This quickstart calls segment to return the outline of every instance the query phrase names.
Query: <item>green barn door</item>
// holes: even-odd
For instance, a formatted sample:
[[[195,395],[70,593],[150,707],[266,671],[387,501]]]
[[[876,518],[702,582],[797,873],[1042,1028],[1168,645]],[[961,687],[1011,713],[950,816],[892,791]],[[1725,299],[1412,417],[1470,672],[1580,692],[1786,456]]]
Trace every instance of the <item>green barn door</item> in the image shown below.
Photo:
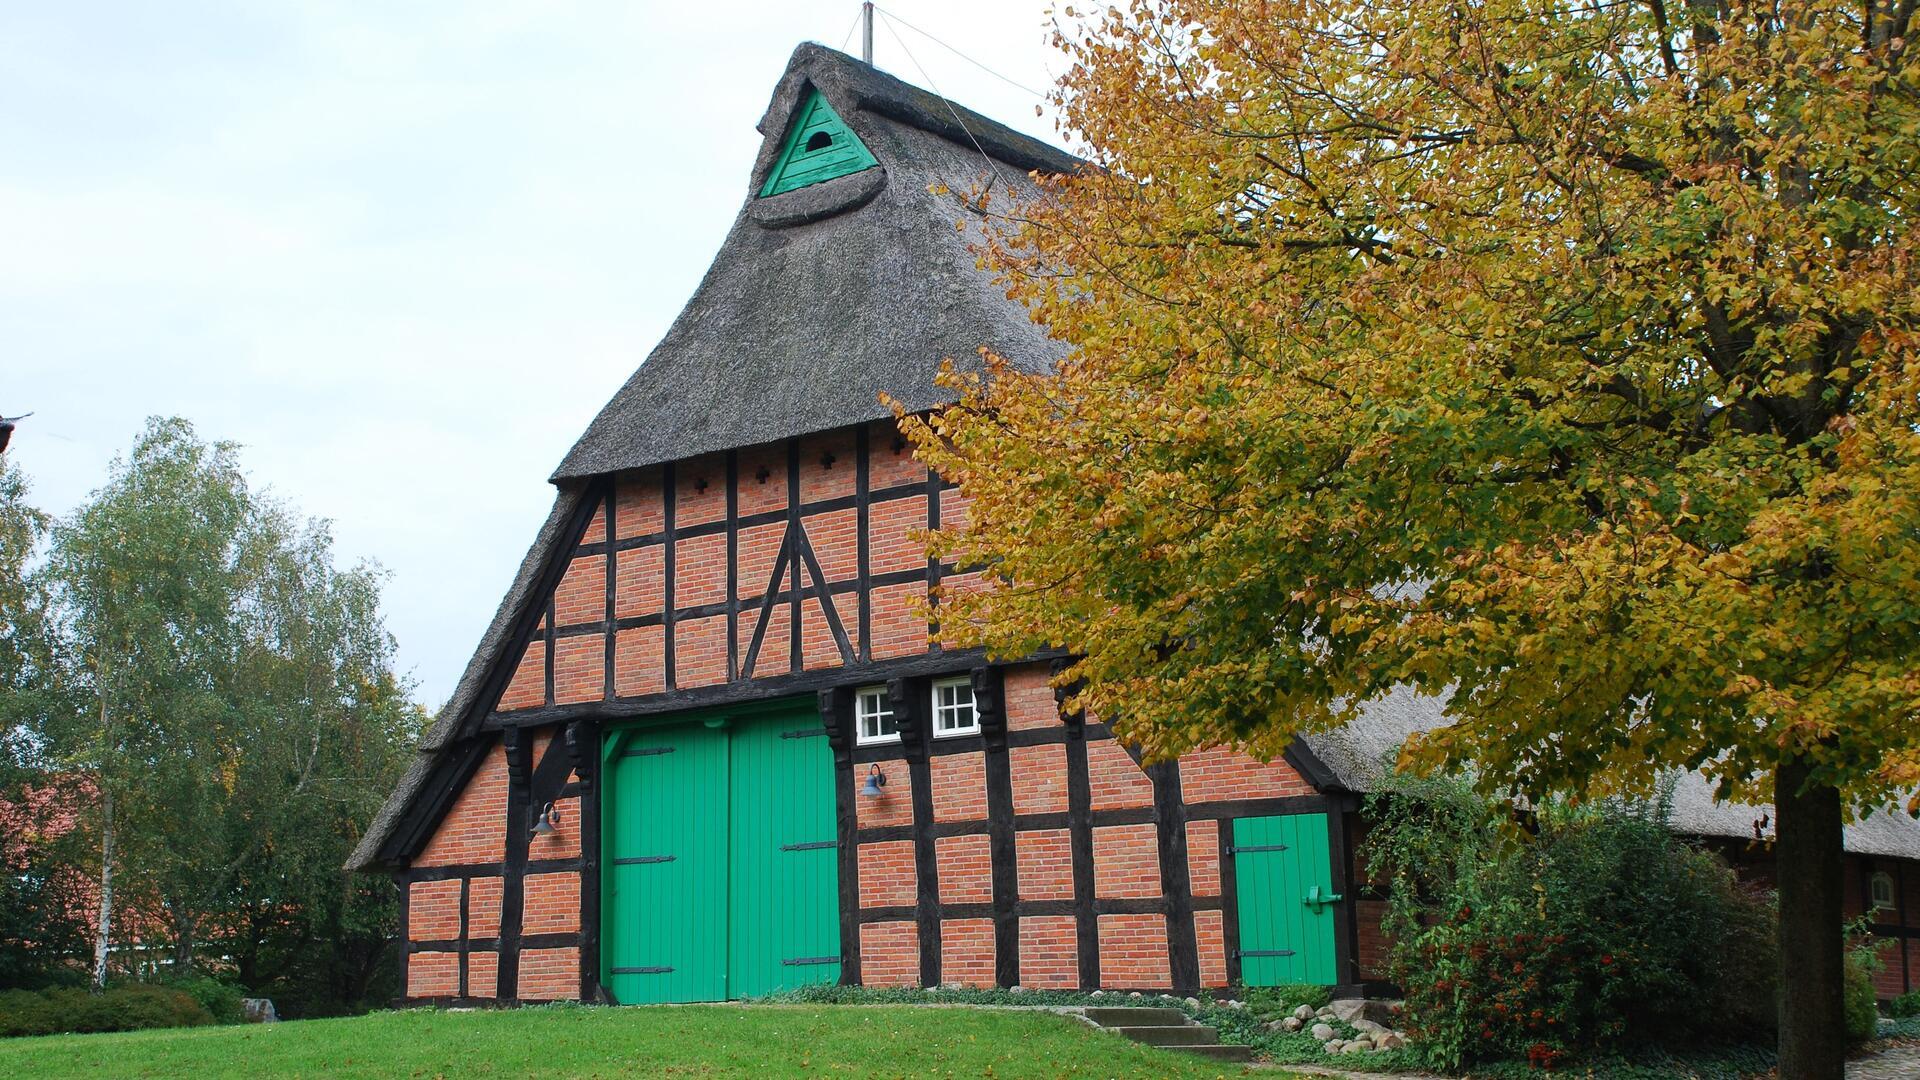
[[[1234,820],[1231,853],[1234,863],[1242,980],[1246,986],[1335,983],[1334,902],[1341,898],[1332,891],[1326,814],[1302,814]]]
[[[694,725],[637,731],[615,747],[610,766],[614,789],[607,841],[609,889],[603,915],[609,990],[622,1004],[726,1000],[727,792],[729,741],[726,730]]]
[[[835,774],[829,743],[814,708],[785,701],[778,706],[697,713],[698,721],[617,733],[608,741],[603,842],[607,886],[602,905],[603,965],[609,990],[622,1004],[725,1000],[760,995],[800,985],[837,982],[840,972]]]
[[[732,745],[729,970],[730,997],[758,996],[800,985],[838,982],[840,957],[834,767],[829,745],[816,710],[798,710],[735,724]]]

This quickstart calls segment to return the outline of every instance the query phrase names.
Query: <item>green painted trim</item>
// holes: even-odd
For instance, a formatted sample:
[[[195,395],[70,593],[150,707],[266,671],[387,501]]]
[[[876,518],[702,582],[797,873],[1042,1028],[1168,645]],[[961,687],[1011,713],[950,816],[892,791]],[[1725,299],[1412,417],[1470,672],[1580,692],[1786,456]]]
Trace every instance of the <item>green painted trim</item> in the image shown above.
[[[817,89],[810,89],[807,99],[794,113],[781,149],[760,192],[761,197],[775,195],[875,167],[879,163],[858,137],[835,112]]]
[[[1332,867],[1325,813],[1235,819],[1232,823],[1232,851],[1225,856],[1234,859],[1239,942],[1243,984],[1250,986],[1336,983]]]

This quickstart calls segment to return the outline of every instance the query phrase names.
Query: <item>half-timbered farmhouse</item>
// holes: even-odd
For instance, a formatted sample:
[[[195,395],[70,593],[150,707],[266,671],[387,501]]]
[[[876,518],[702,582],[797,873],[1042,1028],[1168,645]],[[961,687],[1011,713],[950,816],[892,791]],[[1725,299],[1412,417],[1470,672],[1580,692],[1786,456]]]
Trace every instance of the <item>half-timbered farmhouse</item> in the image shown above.
[[[1038,371],[1062,353],[975,265],[979,209],[952,193],[984,190],[999,210],[1036,195],[1030,174],[1073,170],[1077,159],[834,51],[803,44],[774,89],[745,203],[705,279],[661,343],[599,415],[555,472],[556,503],[419,758],[354,855],[353,868],[393,873],[403,890],[407,998],[451,1002],[581,999],[629,1003],[732,999],[810,983],[1195,990],[1238,983],[1364,984],[1380,975],[1379,899],[1355,878],[1360,796],[1379,777],[1382,757],[1410,731],[1442,721],[1437,701],[1394,693],[1349,730],[1302,742],[1270,764],[1222,748],[1148,766],[1094,719],[1063,712],[1049,683],[1051,656],[1006,665],[931,646],[921,600],[966,576],[929,560],[910,534],[962,518],[967,500],[912,458],[879,394],[925,409],[941,401],[932,379],[943,358],[970,363],[983,346]],[[1920,827],[1882,814],[1850,833],[1854,901],[1904,947],[1889,963],[1889,992],[1920,982]],[[1758,816],[1684,789],[1679,824],[1740,849]]]

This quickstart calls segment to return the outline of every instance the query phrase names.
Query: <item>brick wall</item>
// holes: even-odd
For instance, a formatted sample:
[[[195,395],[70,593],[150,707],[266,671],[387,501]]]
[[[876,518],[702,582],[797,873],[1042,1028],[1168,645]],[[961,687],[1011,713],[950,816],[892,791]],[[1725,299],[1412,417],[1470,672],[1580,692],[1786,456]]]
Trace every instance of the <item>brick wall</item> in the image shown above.
[[[1019,968],[1021,985],[1036,989],[1061,989],[1078,987],[1077,946],[1076,923],[1072,916],[1039,916],[1020,918],[1020,961]]]
[[[438,881],[418,881],[410,883],[407,932],[409,941],[444,941],[458,938],[460,934],[460,903],[462,884],[458,879]]]
[[[524,1000],[564,1000],[577,998],[579,986],[579,949],[570,947],[525,950],[521,952],[518,980],[518,996]]]
[[[1216,910],[1195,911],[1195,929],[1200,968],[1201,986],[1211,988],[1225,987],[1228,983],[1227,972],[1223,912]]]
[[[580,930],[580,876],[573,872],[528,875],[524,880],[525,902],[522,927],[523,934],[560,933]],[[577,996],[577,968],[574,991],[567,996]],[[524,975],[522,987],[524,993]]]
[[[992,898],[992,872],[989,837],[985,835],[939,837],[935,842],[938,870],[938,893],[942,904],[991,902]]]
[[[863,907],[882,907],[914,904],[916,900],[917,878],[913,840],[861,844],[857,857],[860,902]]]
[[[942,921],[942,983],[976,987],[991,987],[995,985],[996,951],[994,925],[990,919],[958,919]]]
[[[1014,746],[1009,749],[1009,764],[1015,814],[1063,813],[1068,807],[1066,754],[1063,746],[1056,745]]]
[[[1102,987],[1112,989],[1150,989],[1167,987],[1171,982],[1165,918],[1157,914],[1106,914],[1098,917]]]
[[[919,982],[919,951],[917,926],[911,921],[891,921],[862,924],[859,929],[862,984],[869,986],[917,986]]]
[[[412,954],[409,958],[406,993],[409,998],[450,997],[458,993],[458,955],[451,952],[421,952]]]
[[[1072,899],[1074,895],[1072,869],[1071,837],[1067,829],[1025,830],[1016,833],[1016,854],[1018,894],[1021,900],[1055,900]]]
[[[1190,803],[1285,797],[1313,794],[1315,789],[1283,760],[1262,763],[1236,751],[1217,748],[1190,753],[1180,759],[1180,768],[1184,797]]]
[[[1093,831],[1093,858],[1096,896],[1104,898],[1141,898],[1162,896],[1157,826],[1148,824],[1095,827]]]
[[[496,744],[456,799],[433,836],[413,861],[413,865],[425,867],[455,864],[497,862],[503,857],[505,839],[505,814],[508,779],[504,747]]]
[[[1153,804],[1153,789],[1151,781],[1118,741],[1110,739],[1089,740],[1087,747],[1092,808],[1096,811],[1149,806]]]
[[[987,817],[984,753],[967,753],[936,756],[929,763],[935,821],[977,821]]]

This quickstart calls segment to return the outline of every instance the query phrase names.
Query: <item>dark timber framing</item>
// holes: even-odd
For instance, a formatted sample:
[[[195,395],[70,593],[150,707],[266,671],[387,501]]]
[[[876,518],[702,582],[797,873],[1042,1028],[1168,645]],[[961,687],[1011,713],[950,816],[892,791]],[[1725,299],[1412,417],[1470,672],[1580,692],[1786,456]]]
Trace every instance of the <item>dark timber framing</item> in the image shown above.
[[[995,983],[1003,988],[1019,984],[1020,952],[1019,922],[1016,913],[1018,901],[1016,830],[1004,700],[1004,674],[1001,668],[985,667],[972,670],[970,680],[977,714],[984,741],[984,763],[988,825],[995,952]]]
[[[916,901],[914,912],[918,942],[920,977],[922,986],[938,986],[942,980],[942,910],[939,897],[937,851],[932,827],[934,818],[929,753],[931,738],[930,704],[926,691],[926,679],[894,679],[885,685],[910,775],[916,876]]]

